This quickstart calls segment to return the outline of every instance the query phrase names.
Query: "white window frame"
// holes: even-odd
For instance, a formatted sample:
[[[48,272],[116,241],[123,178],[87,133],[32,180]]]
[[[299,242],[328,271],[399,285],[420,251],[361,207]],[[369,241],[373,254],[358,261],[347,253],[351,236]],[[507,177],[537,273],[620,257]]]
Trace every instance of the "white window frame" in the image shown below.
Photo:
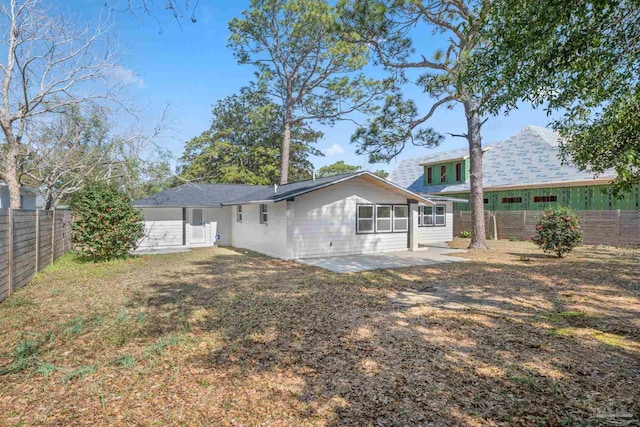
[[[381,204],[379,205],[375,205],[375,233],[393,233],[393,205]],[[389,208],[389,216],[387,217],[380,218],[377,211],[382,208]],[[380,229],[379,225],[379,221],[383,221],[388,222],[388,229]]]
[[[372,204],[358,204],[356,207],[356,234],[370,234],[375,233],[375,219],[376,205]],[[366,207],[371,208],[371,217],[361,217],[360,209]],[[371,221],[371,230],[362,231],[360,225],[362,221]]]
[[[433,218],[434,206],[426,205],[419,205],[419,209],[418,214],[419,217],[418,224],[421,227],[429,227],[433,226]],[[431,213],[426,213],[427,208],[431,210]]]
[[[259,207],[259,214],[260,224],[268,224],[268,209],[267,204],[260,204]]]
[[[420,205],[418,213],[418,227],[436,227],[446,226],[446,205],[436,205],[432,206],[424,205]],[[438,213],[439,208],[443,213]],[[427,213],[427,210],[430,210],[430,213]]]
[[[436,205],[433,210],[434,214],[434,226],[446,226],[446,205]],[[442,209],[442,214],[438,214],[438,209]],[[441,223],[439,223],[439,218],[441,218]]]
[[[243,212],[242,205],[238,205],[237,208],[236,217],[236,221],[238,222],[242,222],[243,216]]]
[[[393,211],[392,216],[393,232],[408,232],[409,216],[409,205],[393,205]],[[404,209],[406,216],[402,217],[396,217],[396,209],[400,209]],[[404,228],[396,228],[396,220],[404,220]]]

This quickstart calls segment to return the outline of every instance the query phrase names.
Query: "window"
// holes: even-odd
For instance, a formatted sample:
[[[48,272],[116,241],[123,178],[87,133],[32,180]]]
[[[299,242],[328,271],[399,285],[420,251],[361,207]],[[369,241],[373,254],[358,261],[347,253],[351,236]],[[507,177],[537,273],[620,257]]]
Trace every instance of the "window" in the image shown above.
[[[236,216],[237,222],[242,222],[242,218],[243,214],[242,207],[240,204],[238,207],[237,205],[237,218]]]
[[[408,206],[403,205],[393,206],[393,231],[395,232],[408,231]]]
[[[488,204],[489,203],[489,199],[488,198],[484,198],[484,204]]]
[[[268,222],[268,209],[266,204],[260,204],[260,223],[263,224],[267,224]]]
[[[556,195],[552,195],[550,196],[534,196],[533,198],[533,202],[539,203],[542,202],[557,202],[557,197]]]
[[[444,165],[443,164],[440,168],[440,182],[443,183],[446,181],[446,166]]]
[[[374,205],[357,205],[356,231],[359,233],[374,233]]]
[[[522,198],[520,197],[507,197],[505,198],[501,198],[501,203],[520,203],[522,202]]]
[[[443,205],[439,205],[435,207],[435,225],[438,226],[442,226],[446,225],[446,207]]]
[[[431,184],[432,182],[432,167],[428,167],[427,170],[427,184]]]
[[[364,204],[357,206],[356,221],[356,233],[390,233],[394,232],[405,233],[409,230],[409,209],[408,205],[395,205],[391,204],[385,205]]]
[[[418,225],[421,226],[432,226],[433,224],[433,207],[431,206],[419,206],[419,214]]]
[[[392,206],[388,205],[376,205],[376,232],[392,232]]]
[[[418,215],[418,225],[423,227],[436,226],[446,226],[446,205],[436,205],[435,207],[431,206],[419,206]]]
[[[462,163],[458,162],[455,166],[456,181],[461,181],[462,179]]]

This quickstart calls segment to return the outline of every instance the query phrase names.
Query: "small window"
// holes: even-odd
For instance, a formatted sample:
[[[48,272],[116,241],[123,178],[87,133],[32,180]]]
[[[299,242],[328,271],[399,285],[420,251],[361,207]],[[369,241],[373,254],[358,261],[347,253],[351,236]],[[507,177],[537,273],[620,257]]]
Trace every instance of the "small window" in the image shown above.
[[[267,224],[268,222],[268,209],[266,204],[260,204],[260,223],[263,224]]]
[[[421,226],[432,226],[433,224],[433,207],[431,206],[419,206],[419,214],[418,225]]]
[[[241,204],[238,206],[237,207],[237,222],[242,222],[243,213]]]
[[[509,204],[510,203],[520,203],[522,202],[522,198],[520,197],[507,197],[505,198],[501,198],[501,203]]]
[[[557,202],[557,196],[555,195],[551,195],[549,196],[534,196],[533,198],[533,202],[539,203],[544,202]]]
[[[458,162],[455,167],[456,179],[458,182],[462,180],[462,163]]]
[[[403,205],[393,206],[393,232],[401,232],[408,231],[408,206]]]
[[[444,165],[443,164],[440,168],[440,182],[442,183],[446,182],[446,166]]]
[[[484,204],[488,204],[489,203],[489,199],[488,198],[484,198]]]
[[[438,226],[442,226],[446,225],[446,207],[443,205],[439,205],[435,207],[435,225]]]
[[[428,167],[427,170],[427,184],[431,184],[432,182],[432,167]]]
[[[356,229],[358,233],[374,233],[374,205],[358,205],[357,208]]]
[[[392,207],[388,205],[376,205],[376,232],[392,232]]]

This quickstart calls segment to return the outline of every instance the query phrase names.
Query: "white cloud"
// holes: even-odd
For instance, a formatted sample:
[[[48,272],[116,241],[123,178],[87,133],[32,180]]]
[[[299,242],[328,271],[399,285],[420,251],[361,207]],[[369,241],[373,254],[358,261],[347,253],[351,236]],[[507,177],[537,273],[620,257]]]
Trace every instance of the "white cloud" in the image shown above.
[[[112,70],[112,78],[119,80],[122,84],[127,86],[132,85],[136,85],[139,89],[145,87],[145,83],[143,79],[137,75],[134,71],[121,66],[115,66]]]
[[[338,144],[333,144],[331,147],[324,151],[327,156],[332,156],[337,154],[341,154],[345,152],[344,148]]]

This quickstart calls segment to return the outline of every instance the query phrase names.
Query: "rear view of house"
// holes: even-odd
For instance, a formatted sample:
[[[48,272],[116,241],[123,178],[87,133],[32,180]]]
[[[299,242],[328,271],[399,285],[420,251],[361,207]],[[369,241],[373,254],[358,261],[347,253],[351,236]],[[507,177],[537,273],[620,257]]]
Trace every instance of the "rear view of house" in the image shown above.
[[[226,245],[253,250],[272,256],[289,259],[385,252],[417,249],[420,245],[452,240],[452,199],[442,198],[428,199],[365,171],[276,186],[256,186],[217,184],[187,184],[135,202],[135,206],[141,208],[145,219],[146,236],[141,242],[141,247],[197,246]]]

